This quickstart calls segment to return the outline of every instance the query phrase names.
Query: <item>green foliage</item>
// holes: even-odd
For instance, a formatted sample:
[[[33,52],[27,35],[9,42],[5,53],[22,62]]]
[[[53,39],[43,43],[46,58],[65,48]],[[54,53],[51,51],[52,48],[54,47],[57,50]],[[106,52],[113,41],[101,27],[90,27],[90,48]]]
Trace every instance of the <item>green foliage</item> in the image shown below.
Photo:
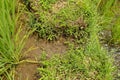
[[[110,45],[110,43],[115,44],[115,45],[120,43],[120,32],[119,34],[120,30],[120,24],[119,24],[120,22],[120,18],[118,16],[120,16],[119,13],[120,15],[120,11],[119,6],[120,5],[119,0],[108,0],[110,1],[106,0],[100,0],[99,4],[98,5],[98,11],[100,14],[101,16],[102,14],[103,19],[101,20],[103,20],[101,25],[102,25],[103,30],[106,30],[111,31],[111,34],[108,34],[112,36],[111,37],[108,41],[107,39],[105,40],[109,42]]]
[[[117,0],[63,0],[39,0],[39,7],[38,11],[34,13],[30,13],[30,19],[29,23],[31,28],[36,30],[37,34],[38,32],[39,37],[44,38],[48,40],[51,40],[59,38],[61,36],[67,37],[71,37],[79,40],[77,41],[80,42],[82,37],[85,40],[87,36],[88,41],[84,47],[82,48],[74,48],[74,46],[70,47],[70,49],[66,54],[62,55],[56,55],[50,59],[47,60],[45,54],[42,57],[42,63],[43,65],[38,69],[42,78],[41,76],[40,80],[77,80],[75,79],[82,80],[113,80],[113,75],[112,75],[114,68],[112,59],[110,55],[108,55],[107,51],[102,48],[99,42],[98,33],[105,27],[107,27],[111,29],[112,33],[112,39],[111,41],[116,44],[120,43],[120,18],[117,18],[120,11],[118,7]],[[16,0],[0,0],[0,80],[6,79],[7,80],[14,80],[15,67],[20,63],[25,62],[25,60],[21,60],[21,59],[23,55],[21,53],[23,48],[25,44],[25,41],[28,37],[30,33],[31,32],[29,32],[21,38],[21,37],[18,36],[20,35],[22,30],[21,28],[17,29],[16,28],[16,24],[18,17],[16,12],[15,14]],[[24,0],[24,4],[28,5],[29,1],[30,0]],[[116,11],[112,10],[115,9]],[[115,23],[114,21],[115,18]]]
[[[81,3],[77,3],[83,5],[82,7],[84,15],[87,19],[86,19],[88,24],[89,38],[88,42],[87,42],[85,47],[74,48],[74,46],[70,48],[70,50],[65,54],[61,56],[62,55],[55,56],[50,59],[46,59],[44,58],[42,62],[43,66],[42,66],[38,69],[42,78],[41,76],[40,80],[75,80],[79,79],[77,80],[113,80],[113,72],[114,70],[113,61],[110,54],[108,54],[108,52],[101,47],[98,35],[99,31],[101,31],[101,22],[103,23],[107,23],[101,20],[105,18],[102,17],[104,16],[99,14],[97,5],[91,2],[93,1],[89,0],[82,0]]]
[[[86,28],[87,26],[87,25],[82,14],[81,10],[81,6],[80,6],[77,4],[81,2],[77,1],[65,0],[67,1],[57,1],[59,0],[51,1],[47,0],[45,1],[40,1],[40,5],[41,4],[43,5],[39,7],[41,8],[34,14],[32,14],[30,19],[32,20],[30,22],[31,28],[37,28],[36,32],[38,32],[39,37],[44,38],[48,40],[53,40],[59,38],[60,36],[69,37],[73,37],[78,39],[82,38],[80,37],[85,34],[86,34],[86,32],[83,34],[83,30],[80,28]],[[45,9],[41,7],[43,7],[44,5]],[[61,7],[56,7],[59,6]],[[37,14],[37,18],[36,16]]]
[[[19,16],[15,16],[18,14],[15,15],[16,0],[0,0],[0,13],[1,11],[0,16],[0,80],[4,79],[5,80],[5,79],[8,80],[14,80],[15,66],[19,63],[22,56],[21,52],[25,44],[26,37],[27,39],[29,34],[29,31],[26,35],[22,36],[22,38],[18,35],[20,35],[22,30],[21,27],[16,29],[16,23]]]
[[[120,14],[119,16],[120,12],[120,7],[119,9],[120,5],[120,1],[116,0],[116,2],[113,8],[113,11],[115,15],[113,20],[112,23],[112,41],[111,39],[112,43],[116,44],[120,44],[120,16],[119,18]]]
[[[44,58],[42,62],[43,66],[42,66],[38,69],[40,73],[41,77],[40,80],[49,80],[47,79],[52,80],[77,80],[75,79],[82,80],[113,80],[112,72],[114,68],[113,67],[112,63],[112,59],[108,56],[105,50],[101,49],[94,45],[97,45],[95,44],[89,44],[89,48],[88,46],[85,50],[83,50],[79,48],[75,49],[71,48],[66,54],[62,55],[56,55],[52,57],[53,58],[47,60],[47,59]]]
[[[41,4],[41,8],[45,10],[49,10],[50,9],[52,4],[53,4],[57,1],[59,0],[40,0],[39,3]]]
[[[120,44],[120,18],[117,18],[117,19],[112,29],[112,39],[113,43],[118,44]]]
[[[7,75],[8,72],[6,71],[12,68],[12,66],[14,67],[12,64],[17,61],[18,61],[17,57],[19,56],[15,54],[14,55],[14,50],[15,48],[14,43],[12,39],[14,37],[15,23],[15,16],[14,18],[15,13],[14,15],[15,9],[15,0],[9,0],[11,1],[7,0],[0,0],[0,13],[1,11],[0,16],[0,76],[4,74],[4,75],[8,76]]]

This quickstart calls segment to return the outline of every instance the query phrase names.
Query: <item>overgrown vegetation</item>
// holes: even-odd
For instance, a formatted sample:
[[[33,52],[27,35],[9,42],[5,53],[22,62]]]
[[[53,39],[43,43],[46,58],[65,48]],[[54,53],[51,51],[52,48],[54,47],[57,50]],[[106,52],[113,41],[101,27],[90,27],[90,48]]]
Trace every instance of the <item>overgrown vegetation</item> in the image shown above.
[[[120,12],[120,7],[119,9],[120,5],[120,2],[117,0],[116,1],[114,8],[113,6],[114,11],[113,11],[115,15],[114,18],[113,22],[111,23],[113,24],[112,29],[112,40],[114,44],[120,44],[120,16],[119,18],[120,14],[119,16]]]
[[[81,6],[79,6],[79,1],[77,0],[72,1],[70,0],[63,1],[55,0],[50,0],[52,1],[46,0],[48,1],[41,1],[40,0],[39,5],[42,5],[39,7],[39,11],[31,15],[31,20],[30,22],[31,28],[37,28],[36,32],[38,32],[39,37],[42,38],[49,40],[53,40],[57,39],[62,36],[67,37],[71,37],[79,39],[83,37],[84,34],[86,34],[85,30],[83,33],[83,28],[84,30],[87,26],[87,23],[85,21],[83,17],[85,15],[82,15]]]
[[[118,16],[119,16],[120,9],[119,8],[119,4],[120,4],[119,0],[108,0],[110,1],[105,0],[103,1],[101,0],[101,3],[102,1],[100,8],[102,9],[98,12],[100,12],[104,18],[103,21],[106,23],[102,24],[102,26],[103,30],[107,32],[106,34],[105,32],[106,36],[105,39],[106,37],[105,41],[108,42],[106,43],[111,45],[112,44],[117,45],[115,44],[119,44],[119,38],[120,40],[119,35],[120,37],[119,30],[120,32],[119,25],[120,27],[119,23],[120,21]],[[111,8],[108,8],[109,7]]]
[[[23,4],[22,6],[16,8],[16,4],[20,1],[15,0],[0,0],[0,80],[15,80],[15,67],[21,63],[26,62],[35,63],[32,61],[24,60],[22,59],[24,51],[23,50],[25,44],[25,40],[28,38],[29,34],[33,31],[37,34],[39,38],[45,39],[49,41],[55,40],[59,40],[60,37],[72,39],[76,42],[82,43],[84,45],[77,44],[78,47],[74,47],[77,46],[71,43],[69,44],[69,49],[65,54],[61,55],[52,55],[54,56],[49,59],[47,57],[45,52],[41,58],[41,65],[38,69],[40,77],[41,76],[40,80],[113,80],[114,78],[113,74],[115,70],[114,64],[113,66],[114,61],[111,54],[105,49],[103,49],[102,45],[99,43],[101,42],[99,37],[104,37],[99,35],[103,30],[108,31],[111,33],[107,36],[111,35],[110,36],[109,40],[105,35],[105,42],[109,43],[110,44],[119,45],[120,43],[120,16],[119,18],[120,8],[119,10],[120,1],[118,0],[37,0],[34,1],[30,0],[20,0]],[[26,6],[26,12],[29,16],[29,18],[28,22],[29,26],[32,31],[28,31],[27,33],[22,32],[22,28],[20,25],[20,28],[18,22],[17,22],[20,16],[20,11],[22,13],[23,7],[21,11],[17,10],[17,9],[22,8],[24,4]],[[39,62],[34,62],[36,63],[39,64]],[[37,2],[37,4],[35,3],[33,2]]]
[[[75,49],[71,48],[65,55],[58,55],[53,57],[49,60],[46,59],[44,54],[44,57],[40,60],[43,60],[42,64],[44,65],[42,66],[38,69],[40,73],[40,75],[43,76],[39,79],[41,80],[113,80],[113,76],[112,73],[114,70],[114,68],[112,64],[113,60],[111,58],[104,49],[98,48],[98,44],[97,47],[95,43],[94,44],[90,43],[85,50],[79,49],[81,48]],[[93,48],[94,45],[94,50]]]
[[[85,30],[87,29],[89,24],[87,21],[88,17],[92,15],[92,13],[88,11],[85,11],[82,7],[85,5],[78,0],[67,0],[63,1],[55,0],[48,0],[44,1],[40,0],[39,2],[38,0],[38,6],[33,8],[35,12],[31,13],[30,16],[31,16],[30,19],[29,25],[30,23],[31,28],[37,28],[36,31],[37,32],[39,37],[44,39],[51,40],[60,39],[58,38],[62,36],[65,37],[71,37],[75,39],[79,39],[84,37],[83,36],[89,37],[88,36],[89,33]],[[96,4],[97,11],[101,17],[101,23],[99,23],[101,27],[100,28],[109,32],[109,31],[112,33],[108,35],[111,35],[110,39],[106,39],[108,38],[107,36],[105,40],[110,44],[113,43],[118,44],[119,42],[119,18],[118,18],[120,10],[119,9],[119,1],[117,0],[108,0],[110,1],[104,0],[96,0],[92,1],[92,4]],[[84,2],[83,0],[82,2]],[[42,6],[39,6],[40,5]]]
[[[113,61],[111,57],[110,58],[110,53],[109,56],[106,50],[105,50],[101,47],[98,35],[101,30],[105,25],[109,25],[111,23],[109,23],[112,19],[111,17],[111,19],[105,16],[106,15],[108,15],[105,13],[108,13],[111,7],[114,3],[114,0],[112,0],[109,2],[106,1],[106,4],[103,5],[106,6],[102,13],[99,13],[99,12],[98,8],[104,6],[100,4],[102,3],[101,2],[99,3],[90,0],[81,0],[83,1],[78,1],[78,3],[77,3],[83,11],[83,13],[82,13],[86,19],[86,21],[88,25],[88,31],[90,35],[89,36],[88,41],[85,46],[85,48],[81,48],[81,47],[77,49],[71,48],[70,49],[65,55],[54,57],[49,60],[43,60],[43,66],[40,68],[39,69],[40,75],[42,75],[42,79],[41,77],[40,80],[49,80],[47,79],[54,80],[113,80],[113,74],[112,74],[114,70]],[[98,4],[96,6],[95,2],[96,3]]]

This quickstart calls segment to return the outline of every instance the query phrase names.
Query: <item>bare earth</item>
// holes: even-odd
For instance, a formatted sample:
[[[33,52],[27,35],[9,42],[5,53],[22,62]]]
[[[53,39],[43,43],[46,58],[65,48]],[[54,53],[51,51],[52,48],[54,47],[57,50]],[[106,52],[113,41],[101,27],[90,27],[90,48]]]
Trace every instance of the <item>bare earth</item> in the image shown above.
[[[25,50],[27,50],[31,47],[37,48],[27,53],[24,57],[24,59],[30,60],[37,61],[40,59],[40,56],[43,51],[45,51],[48,57],[52,56],[52,54],[56,54],[59,53],[61,54],[66,52],[67,48],[64,44],[64,39],[62,39],[58,41],[50,42],[43,40],[36,40],[38,39],[34,36],[31,36],[28,40],[24,49]],[[37,69],[40,65],[41,64],[28,63],[25,63],[18,65],[16,69],[16,75],[15,80],[38,80],[40,77],[38,73]]]

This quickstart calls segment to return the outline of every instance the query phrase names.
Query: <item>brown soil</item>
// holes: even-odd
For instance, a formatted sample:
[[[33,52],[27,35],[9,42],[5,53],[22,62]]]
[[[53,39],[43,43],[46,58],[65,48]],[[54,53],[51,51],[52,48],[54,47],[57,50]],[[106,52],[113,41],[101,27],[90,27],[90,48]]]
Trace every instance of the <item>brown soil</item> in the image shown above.
[[[59,12],[59,10],[65,7],[68,3],[64,0],[59,0],[59,1],[52,5],[52,12],[55,13]]]
[[[33,35],[31,35],[27,41],[25,46],[23,50],[23,54],[25,56],[21,59],[24,60],[37,61],[37,63],[40,59],[40,57],[43,51],[45,51],[47,55],[47,57],[51,57],[54,54],[61,54],[66,52],[67,48],[68,47],[64,45],[65,40],[66,41],[65,39],[61,38],[59,40],[51,42],[49,42],[45,40],[40,39],[38,40],[37,36]],[[37,68],[40,67],[40,64],[34,63],[29,63],[25,62],[27,63],[22,63],[17,66],[16,67],[16,71],[15,80],[39,80],[40,76],[38,73],[38,72]],[[22,38],[23,36],[26,32],[26,27],[30,26],[25,23],[28,23],[29,19],[28,21],[29,18],[27,13],[22,13],[18,22],[17,25],[18,27],[18,25],[22,26],[22,30],[23,30],[20,36]],[[37,48],[35,49],[30,51],[26,54],[24,54],[24,52],[28,51],[31,47]],[[36,2],[38,0],[34,1]],[[18,5],[20,5],[19,3]],[[61,3],[60,5],[62,5]]]
[[[29,52],[25,55],[23,59],[31,60],[34,61],[38,61],[40,58],[41,53],[44,51],[45,51],[48,57],[52,56],[53,52],[54,54],[61,53],[59,54],[64,53],[65,53],[67,49],[67,48],[64,44],[64,40],[66,39],[61,39],[57,41],[51,42],[49,42],[45,40],[36,40],[38,39],[34,36],[30,36],[30,37],[27,42],[23,51],[26,51],[31,47],[37,48]],[[37,68],[38,68],[40,64],[32,63],[25,63],[18,65],[16,68],[16,73],[15,80],[38,80],[40,77],[38,73]]]

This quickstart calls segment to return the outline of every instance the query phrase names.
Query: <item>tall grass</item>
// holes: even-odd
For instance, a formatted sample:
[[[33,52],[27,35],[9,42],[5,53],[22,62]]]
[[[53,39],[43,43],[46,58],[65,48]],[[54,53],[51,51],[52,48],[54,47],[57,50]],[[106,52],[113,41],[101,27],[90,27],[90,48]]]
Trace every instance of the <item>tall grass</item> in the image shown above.
[[[112,7],[113,11],[114,15],[115,14],[114,18],[112,22],[112,41],[111,39],[112,43],[116,44],[120,44],[120,16],[119,18],[120,14],[120,7],[119,9],[120,5],[120,1],[118,0],[116,0],[113,8]]]
[[[115,44],[120,44],[120,32],[119,34],[120,30],[120,23],[119,25],[120,21],[120,17],[119,19],[120,14],[119,16],[120,12],[119,6],[120,8],[119,4],[120,6],[120,1],[118,0],[100,0],[99,4],[98,5],[98,12],[101,13],[99,14],[103,16],[103,23],[102,24],[103,28],[107,28],[104,30],[108,31],[106,30],[111,31],[111,34],[108,35],[111,35],[110,40],[108,40],[109,44],[111,43],[117,45]]]
[[[7,75],[8,72],[6,71],[12,68],[12,63],[13,65],[14,61],[17,61],[16,56],[16,54],[14,52],[15,48],[14,43],[12,38],[14,37],[15,27],[15,19],[14,14],[15,16],[14,12],[15,14],[15,0],[9,0],[11,1],[7,0],[0,0],[0,13],[1,11],[0,16],[0,75]]]
[[[16,28],[17,24],[16,25],[18,17],[17,15],[16,17],[15,10],[16,4],[16,0],[0,0],[0,80],[14,80],[15,68],[15,66],[19,63],[22,56],[21,52],[24,46],[25,42],[25,40],[28,36],[29,35],[24,35],[22,38],[19,36],[22,30],[21,28]]]
[[[89,21],[90,25],[89,24],[90,34],[90,38],[89,40],[91,41],[89,41],[85,51],[86,51],[87,54],[91,56],[91,58],[95,59],[93,58],[95,58],[98,63],[96,63],[94,64],[99,64],[99,69],[98,71],[100,72],[96,79],[101,80],[113,80],[114,78],[113,74],[114,70],[113,61],[112,57],[110,53],[108,54],[107,50],[103,49],[103,48],[100,44],[98,33],[100,32],[102,28],[100,27],[104,27],[106,23],[109,25],[111,20],[112,20],[112,18],[108,19],[109,18],[105,16],[108,12],[110,9],[112,4],[114,4],[114,0],[108,0],[110,1],[104,0],[99,0],[104,2],[105,1],[107,2],[104,5],[104,7],[102,7],[103,5],[100,6],[95,9],[93,9],[95,8],[91,6],[91,7],[90,11],[92,12],[93,10],[93,13],[92,13],[94,16],[89,17]],[[102,14],[97,11],[99,7],[100,7],[104,8],[103,13],[104,14]],[[91,4],[88,3],[90,7]],[[101,9],[100,11],[102,12]],[[103,20],[105,19],[106,21]],[[102,26],[101,24],[102,22]],[[92,62],[94,63],[94,61]],[[99,3],[98,4],[99,6]]]
[[[112,43],[116,44],[120,44],[120,18],[117,18],[116,22],[115,23],[112,28]]]

